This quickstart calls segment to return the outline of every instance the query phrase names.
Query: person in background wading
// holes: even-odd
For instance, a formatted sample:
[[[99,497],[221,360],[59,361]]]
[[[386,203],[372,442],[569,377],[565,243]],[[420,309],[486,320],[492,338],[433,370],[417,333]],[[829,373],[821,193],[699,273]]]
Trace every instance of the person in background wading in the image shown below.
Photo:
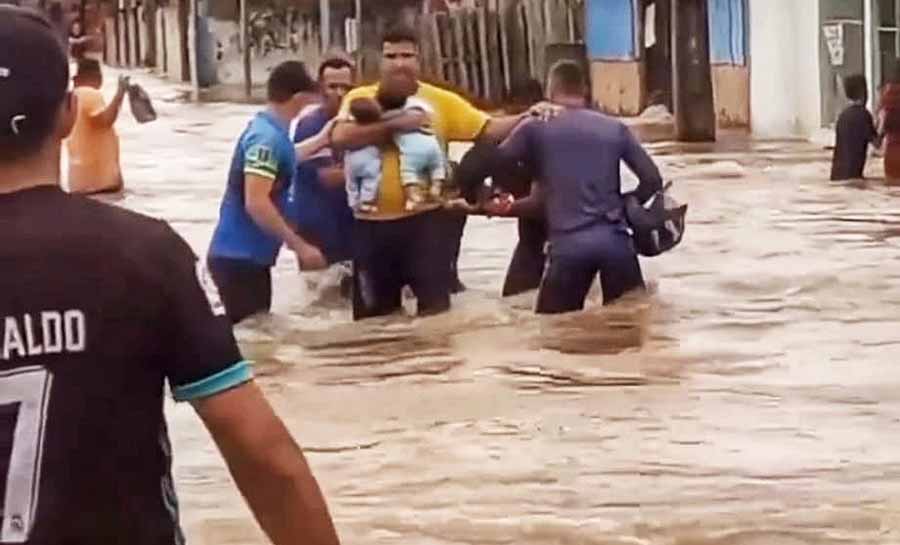
[[[644,290],[644,282],[634,243],[630,234],[625,213],[626,196],[621,191],[620,163],[624,162],[638,177],[639,184],[633,195],[643,204],[662,188],[662,178],[654,162],[628,128],[620,121],[592,110],[586,98],[588,86],[587,75],[577,63],[562,60],[551,69],[548,94],[551,101],[564,108],[563,113],[544,123],[529,121],[522,123],[500,147],[501,153],[512,161],[527,161],[533,165],[535,174],[534,197],[542,203],[546,214],[550,241],[546,270],[539,289],[536,311],[542,314],[557,314],[581,310],[596,275],[600,275],[604,306],[611,304],[631,290]]]
[[[301,160],[298,164],[289,206],[299,234],[319,247],[324,255],[329,265],[339,272],[342,295],[349,298],[352,287],[351,269],[352,249],[353,212],[348,205],[342,158],[330,145],[317,153]],[[318,80],[321,96],[319,102],[301,112],[293,131],[293,142],[299,143],[320,133],[337,115],[343,98],[355,85],[355,68],[351,61],[341,56],[333,56],[322,62],[318,70]]]
[[[883,87],[879,104],[878,127],[878,132],[883,138],[884,167],[886,182],[893,185],[900,184],[900,61],[894,66],[887,83]]]
[[[464,155],[455,171],[455,183],[461,190],[465,199],[472,205],[484,205],[484,212],[492,216],[518,217],[518,230],[519,238],[503,285],[502,296],[509,297],[537,289],[543,275],[545,260],[544,250],[547,240],[546,223],[541,205],[531,197],[534,173],[533,166],[526,162],[510,161],[499,152],[497,144],[490,142],[478,142]],[[511,91],[507,111],[512,114],[522,113],[544,99],[540,82],[535,79],[529,79],[517,84]],[[454,248],[454,259],[458,258],[462,233],[461,229]],[[489,177],[491,181],[490,189],[484,185]],[[516,200],[507,207],[510,196]]]

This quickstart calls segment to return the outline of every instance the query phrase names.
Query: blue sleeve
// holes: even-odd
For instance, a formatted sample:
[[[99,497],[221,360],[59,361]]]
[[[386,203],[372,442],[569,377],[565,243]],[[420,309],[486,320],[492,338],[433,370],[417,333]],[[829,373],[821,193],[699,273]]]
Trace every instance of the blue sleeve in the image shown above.
[[[659,170],[655,163],[627,126],[621,124],[620,132],[622,143],[622,159],[629,168],[638,178],[639,184],[634,194],[641,203],[646,202],[657,192],[662,189],[662,178]]]
[[[241,144],[241,152],[243,156],[243,174],[251,174],[271,179],[276,180],[284,167],[282,162],[281,140],[271,131],[252,130],[245,134]]]

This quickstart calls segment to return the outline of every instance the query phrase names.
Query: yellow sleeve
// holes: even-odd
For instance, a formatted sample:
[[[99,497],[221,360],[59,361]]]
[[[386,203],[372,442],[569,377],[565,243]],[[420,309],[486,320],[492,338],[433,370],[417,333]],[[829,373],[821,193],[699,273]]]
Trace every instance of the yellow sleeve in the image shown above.
[[[489,115],[476,108],[465,99],[453,93],[448,92],[442,100],[443,114],[447,120],[447,133],[446,137],[448,141],[470,142],[476,140],[481,134],[490,119]]]

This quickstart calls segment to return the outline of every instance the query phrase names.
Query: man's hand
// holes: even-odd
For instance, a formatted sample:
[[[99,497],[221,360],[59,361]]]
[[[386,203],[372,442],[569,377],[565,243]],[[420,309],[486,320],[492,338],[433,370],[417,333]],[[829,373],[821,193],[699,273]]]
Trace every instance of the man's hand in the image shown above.
[[[483,208],[488,216],[497,216],[502,217],[509,216],[512,206],[515,201],[512,195],[506,193],[496,195],[490,199],[484,204]]]
[[[545,101],[536,104],[531,107],[528,112],[529,116],[534,117],[546,122],[553,119],[559,115],[564,111],[564,107]]]
[[[410,132],[422,129],[428,122],[428,116],[424,112],[416,110],[403,112],[403,113],[386,121],[388,128],[393,131],[402,132]]]
[[[328,266],[327,260],[319,249],[311,244],[298,242],[292,245],[292,250],[297,254],[299,268],[303,271],[325,270]]]
[[[479,206],[470,204],[464,198],[458,198],[456,199],[451,199],[444,203],[444,208],[449,211],[455,212],[459,212],[467,214],[475,214],[480,210]]]
[[[127,92],[130,86],[130,77],[123,75],[124,76],[119,76],[118,81],[117,94],[124,96]]]

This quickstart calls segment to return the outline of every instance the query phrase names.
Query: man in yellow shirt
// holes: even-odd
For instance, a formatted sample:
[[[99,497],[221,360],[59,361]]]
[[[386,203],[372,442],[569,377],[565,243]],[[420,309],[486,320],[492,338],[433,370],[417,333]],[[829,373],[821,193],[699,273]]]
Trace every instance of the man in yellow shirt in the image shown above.
[[[119,139],[114,127],[130,83],[127,77],[120,78],[116,95],[108,106],[100,89],[103,83],[101,68],[98,61],[91,59],[81,59],[78,63],[78,71],[73,81],[75,86],[74,94],[77,98],[77,117],[74,129],[68,140],[69,164],[68,186],[70,192],[84,194],[115,192],[122,189],[123,183],[119,160]]]
[[[400,174],[399,153],[393,142],[393,133],[420,129],[427,123],[445,148],[452,141],[472,142],[480,138],[501,142],[530,111],[518,116],[494,118],[476,108],[456,94],[419,81],[416,97],[430,105],[433,112],[428,118],[422,113],[411,111],[379,123],[359,125],[350,118],[349,103],[356,98],[376,97],[379,83],[354,89],[344,99],[332,137],[335,149],[355,149],[378,144],[382,150],[382,179],[375,213],[357,213],[354,234],[354,320],[392,314],[402,308],[402,287],[409,285],[417,298],[419,316],[444,312],[450,309],[452,245],[449,214],[438,205],[431,209],[407,211]],[[418,78],[420,71],[418,40],[415,30],[401,25],[389,30],[382,38],[381,79],[398,72]]]

